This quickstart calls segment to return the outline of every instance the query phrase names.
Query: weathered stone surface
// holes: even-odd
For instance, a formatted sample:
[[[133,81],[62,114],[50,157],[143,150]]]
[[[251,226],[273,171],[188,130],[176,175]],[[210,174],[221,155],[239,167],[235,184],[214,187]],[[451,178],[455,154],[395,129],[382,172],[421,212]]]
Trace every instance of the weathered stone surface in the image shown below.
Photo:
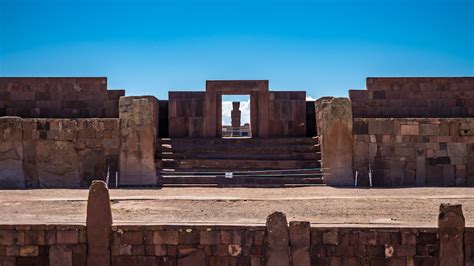
[[[271,266],[289,266],[289,240],[288,225],[285,214],[279,212],[275,212],[267,217],[266,224],[267,235],[266,244],[266,265]]]
[[[322,167],[326,169],[327,174],[324,177],[326,185],[353,185],[353,153],[352,114],[351,103],[349,99],[345,98],[321,98],[316,101],[316,114],[318,131],[320,138],[322,157],[321,163]]]
[[[106,184],[102,181],[93,181],[89,191],[87,210],[87,217],[86,221],[87,229],[87,242],[88,246],[87,263],[90,266],[110,265],[110,244],[112,220],[109,192]]]
[[[310,222],[299,222],[291,221],[289,227],[289,234],[291,250],[292,262],[294,266],[307,266],[311,265],[310,250]]]
[[[438,226],[440,241],[439,266],[459,266],[464,265],[464,239],[465,221],[462,210],[462,205],[441,204],[439,212]]]
[[[36,167],[41,188],[42,187],[79,187],[80,185],[79,164],[78,155],[72,142],[62,141],[58,141],[38,140],[35,146],[36,152]]]
[[[73,256],[72,252],[67,246],[63,245],[54,245],[49,248],[49,265],[52,266],[73,266]],[[99,264],[94,264],[97,265]]]
[[[25,178],[23,168],[23,128],[22,119],[17,117],[0,117],[0,187],[5,188],[21,188],[25,187]]]
[[[120,161],[120,177],[119,181],[120,185],[157,185],[155,158],[155,154],[158,120],[158,107],[156,98],[151,96],[145,97],[120,97],[120,119],[121,127],[120,132],[121,138]]]

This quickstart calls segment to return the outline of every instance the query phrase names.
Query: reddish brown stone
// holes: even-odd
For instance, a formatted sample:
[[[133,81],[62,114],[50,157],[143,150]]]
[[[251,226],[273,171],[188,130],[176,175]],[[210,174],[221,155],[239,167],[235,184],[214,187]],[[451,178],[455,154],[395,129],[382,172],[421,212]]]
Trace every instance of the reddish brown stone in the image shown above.
[[[88,251],[87,264],[91,266],[94,265],[103,265],[105,266],[110,265],[110,244],[112,220],[109,192],[106,184],[101,181],[94,181],[90,187],[87,208],[87,220],[86,218],[87,229]]]

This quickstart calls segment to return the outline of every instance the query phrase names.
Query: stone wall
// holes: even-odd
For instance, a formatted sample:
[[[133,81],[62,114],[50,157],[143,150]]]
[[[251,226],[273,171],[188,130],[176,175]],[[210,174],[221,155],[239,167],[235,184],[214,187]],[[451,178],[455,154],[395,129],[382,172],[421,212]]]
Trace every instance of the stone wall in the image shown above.
[[[347,227],[311,227],[310,222],[298,221],[287,222],[285,214],[276,211],[267,217],[265,226],[247,225],[224,226],[220,225],[113,225],[109,194],[106,183],[95,180],[90,187],[87,208],[86,226],[70,225],[0,225],[0,265],[116,265],[120,266],[149,265],[267,265],[295,266],[320,265],[431,265],[453,266],[472,265],[474,256],[474,228],[465,228],[465,221],[461,205],[441,204],[438,219],[438,228],[421,228],[383,227],[379,228]]]
[[[440,118],[421,118],[417,119],[403,118],[355,118],[353,126],[354,140],[354,170],[359,172],[359,179],[363,185],[367,185],[367,173],[369,165],[372,170],[374,185],[379,186],[474,186],[474,119]]]
[[[205,92],[169,92],[168,109],[169,137],[200,137],[204,136],[204,110]]]
[[[107,90],[107,78],[0,78],[0,116],[17,116],[25,118],[114,118],[118,117],[118,102],[120,97],[125,95],[125,90]]]
[[[2,187],[72,187],[89,186],[91,179],[104,179],[108,168],[112,171],[117,171],[120,142],[119,135],[119,119],[25,119],[9,117],[1,117],[0,122],[0,138],[4,138],[0,145],[0,166]]]
[[[306,91],[270,91],[269,94],[270,99],[269,103],[270,131],[270,137],[301,137],[306,136]]]
[[[82,225],[0,225],[0,265],[4,266],[25,265],[40,265],[63,266],[81,266],[86,265],[87,251],[87,242],[86,227]]]
[[[465,78],[367,78],[367,90],[350,90],[349,95],[352,102],[354,117],[359,118],[383,117],[390,118],[413,117],[440,117],[444,118],[455,117],[474,117],[474,77],[467,77]]]

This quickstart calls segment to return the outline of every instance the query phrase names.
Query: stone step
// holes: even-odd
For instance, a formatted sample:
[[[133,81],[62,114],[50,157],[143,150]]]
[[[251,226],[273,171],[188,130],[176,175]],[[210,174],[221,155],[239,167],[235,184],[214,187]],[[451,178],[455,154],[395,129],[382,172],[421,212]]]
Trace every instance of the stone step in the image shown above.
[[[161,177],[160,182],[165,185],[168,184],[175,184],[198,185],[209,184],[224,185],[234,185],[245,186],[249,185],[260,186],[278,185],[295,184],[319,185],[324,183],[323,178],[319,177],[291,178],[285,178],[279,177],[273,178],[253,177],[231,178],[216,177],[205,177],[183,176],[175,176],[171,177]]]
[[[305,152],[283,153],[239,153],[205,152],[164,152],[157,154],[156,158],[163,159],[235,159],[258,160],[320,160],[322,155],[318,152]]]
[[[207,144],[203,143],[199,144],[169,144],[161,143],[157,148],[158,153],[164,152],[187,153],[205,152],[238,153],[257,153],[261,154],[272,153],[285,153],[308,152],[320,152],[320,146],[315,144],[295,144],[291,145],[289,144],[281,145],[264,144],[266,145],[246,144],[239,145],[231,144]]]
[[[162,168],[170,168],[193,169],[260,169],[264,170],[269,169],[294,169],[317,168],[320,166],[319,161],[315,160],[256,160],[234,159],[184,159],[182,160],[162,160]]]
[[[267,144],[276,145],[283,145],[287,144],[292,145],[307,145],[316,144],[320,142],[318,137],[310,138],[312,137],[303,137],[299,138],[295,137],[290,137],[288,138],[170,138],[163,138],[159,139],[159,143],[166,143],[178,145],[179,144],[191,145],[194,144],[204,144],[208,145],[210,144],[214,145],[219,144],[229,144],[242,145],[246,144],[255,145],[263,145]]]

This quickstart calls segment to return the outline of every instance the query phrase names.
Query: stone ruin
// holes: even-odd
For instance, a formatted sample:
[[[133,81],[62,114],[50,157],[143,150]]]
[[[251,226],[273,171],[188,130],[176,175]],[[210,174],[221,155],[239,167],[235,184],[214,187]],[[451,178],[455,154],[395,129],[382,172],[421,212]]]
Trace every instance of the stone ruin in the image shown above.
[[[169,92],[168,100],[159,100],[152,96],[125,96],[124,90],[107,90],[107,78],[0,78],[0,188],[48,187],[87,187],[96,179],[107,181],[110,186],[155,186],[171,184],[269,185],[300,184],[320,184],[350,186],[361,186],[369,185],[390,187],[403,186],[474,186],[474,78],[367,78],[367,90],[350,90],[348,98],[323,97],[315,101],[307,101],[305,91],[271,91],[267,80],[206,81],[205,91]],[[250,122],[246,130],[251,133],[248,137],[223,135],[222,114],[222,95],[243,95],[250,96]],[[233,127],[242,127],[240,120],[241,115],[236,102],[232,114]]]
[[[332,265],[429,265],[452,266],[472,265],[474,261],[474,228],[466,226],[461,205],[440,204],[437,227],[387,227],[369,228],[360,226],[350,227],[327,227],[304,221],[288,221],[285,213],[277,212],[268,215],[265,224],[258,225],[168,224],[153,225],[129,224],[114,224],[107,185],[101,181],[94,181],[90,187],[87,208],[86,225],[58,224],[40,224],[0,225],[0,265],[36,265],[67,266],[98,265],[102,266],[173,265],[248,265],[287,266]]]

